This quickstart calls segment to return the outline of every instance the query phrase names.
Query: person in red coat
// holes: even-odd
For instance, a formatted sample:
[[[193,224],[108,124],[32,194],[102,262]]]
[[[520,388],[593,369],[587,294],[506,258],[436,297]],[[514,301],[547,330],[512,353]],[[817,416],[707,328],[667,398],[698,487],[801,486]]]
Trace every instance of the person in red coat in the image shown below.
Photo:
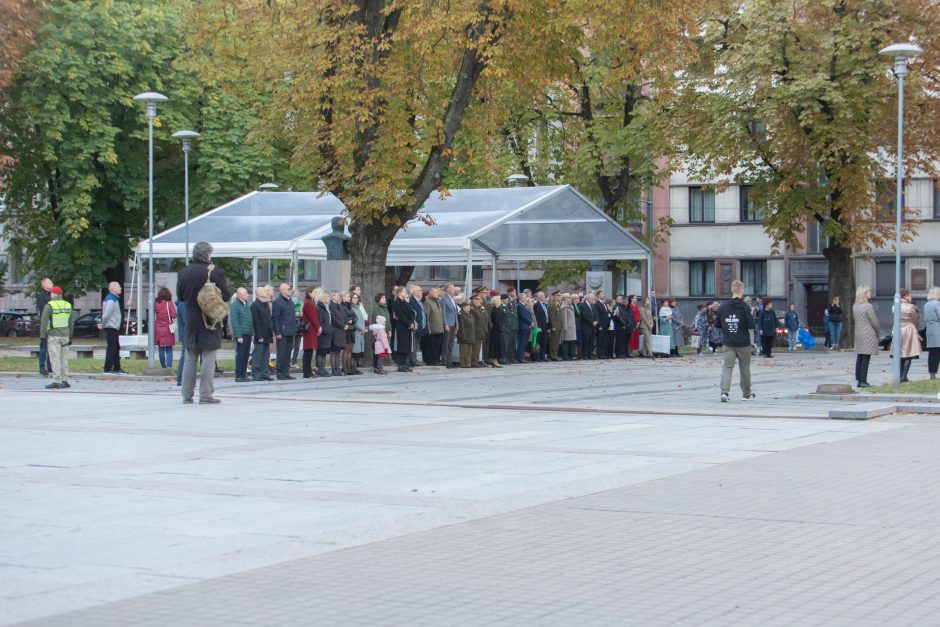
[[[318,337],[322,331],[317,308],[317,302],[322,289],[312,287],[307,289],[301,312],[301,321],[304,326],[303,337],[303,378],[313,378],[312,361],[318,347]]]
[[[631,294],[628,298],[629,310],[632,314],[634,322],[634,330],[631,334],[628,343],[628,356],[634,351],[639,351],[640,346],[641,316],[639,309],[636,303],[637,297]]]
[[[162,368],[172,368],[173,350],[175,343],[175,334],[171,327],[177,317],[177,311],[172,298],[172,294],[167,287],[163,287],[158,290],[154,308],[155,319],[154,326],[154,341],[159,350],[159,360]]]

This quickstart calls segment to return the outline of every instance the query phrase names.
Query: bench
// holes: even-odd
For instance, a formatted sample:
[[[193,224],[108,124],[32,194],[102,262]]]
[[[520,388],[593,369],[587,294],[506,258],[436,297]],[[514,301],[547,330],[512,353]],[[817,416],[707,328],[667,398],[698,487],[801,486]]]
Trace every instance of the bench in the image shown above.
[[[119,337],[120,347],[122,351],[127,351],[131,359],[147,359],[148,335],[123,335]]]
[[[81,359],[90,359],[94,357],[94,345],[84,345],[76,346],[74,345],[70,347],[71,351],[75,352],[76,356]]]
[[[39,355],[39,349],[37,348],[35,349],[30,349],[30,357],[38,359]]]

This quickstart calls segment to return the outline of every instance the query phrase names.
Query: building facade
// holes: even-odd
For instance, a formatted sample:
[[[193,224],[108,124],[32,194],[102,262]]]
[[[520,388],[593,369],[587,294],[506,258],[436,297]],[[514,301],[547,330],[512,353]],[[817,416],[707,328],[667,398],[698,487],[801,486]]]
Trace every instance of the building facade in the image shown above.
[[[762,222],[763,210],[752,201],[749,185],[731,185],[718,192],[715,181],[694,180],[685,172],[677,172],[654,191],[654,214],[656,219],[668,217],[674,222],[670,233],[657,248],[654,266],[654,284],[658,294],[676,297],[685,311],[691,313],[697,303],[729,297],[731,281],[739,279],[745,283],[747,294],[771,298],[779,311],[794,302],[803,324],[821,332],[823,314],[828,298],[828,264],[823,254],[826,243],[816,223],[809,224],[799,236],[800,249],[783,246],[775,253],[772,239],[764,232]],[[905,213],[919,220],[917,237],[902,245],[903,283],[921,303],[932,285],[940,284],[940,196],[937,179],[917,174],[905,182]],[[874,305],[883,324],[889,325],[895,285],[893,246],[855,254],[856,284],[871,285]],[[886,194],[883,209],[890,215],[894,209],[893,196]]]

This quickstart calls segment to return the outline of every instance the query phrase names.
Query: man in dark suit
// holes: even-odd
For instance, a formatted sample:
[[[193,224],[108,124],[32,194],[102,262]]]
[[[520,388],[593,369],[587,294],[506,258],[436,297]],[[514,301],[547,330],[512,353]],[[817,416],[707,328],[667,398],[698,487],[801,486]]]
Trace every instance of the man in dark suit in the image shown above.
[[[289,380],[295,378],[289,374],[291,354],[297,327],[294,304],[290,285],[282,283],[279,288],[279,294],[274,300],[272,307],[272,324],[276,342],[276,367],[278,380]]]
[[[590,292],[581,303],[579,303],[580,320],[583,342],[581,359],[593,359],[598,326],[597,313],[595,308],[596,300],[594,293]]]
[[[429,332],[427,324],[427,315],[424,304],[422,300],[424,294],[421,286],[413,286],[411,289],[410,305],[414,312],[414,320],[416,325],[415,332],[415,343],[409,356],[409,364],[413,367],[418,367],[423,364],[417,358],[418,350],[426,341],[425,339]]]
[[[548,303],[546,301],[546,296],[544,292],[538,291],[535,297],[536,299],[533,305],[533,311],[536,325],[540,330],[538,337],[538,343],[539,351],[536,357],[538,361],[549,361],[548,350],[551,327],[550,320]]]
[[[229,301],[231,296],[224,273],[220,268],[216,267],[209,271],[213,249],[209,243],[203,241],[195,244],[192,251],[192,262],[178,273],[177,288],[178,298],[186,303],[185,317],[187,321],[183,345],[186,354],[181,384],[183,403],[193,403],[197,364],[202,361],[199,392],[199,404],[213,404],[221,402],[213,396],[216,355],[221,346],[222,336],[221,325],[210,327],[205,323],[202,310],[197,300],[200,289],[210,280],[218,287],[223,301]]]
[[[270,347],[274,340],[271,310],[268,301],[267,287],[261,286],[256,289],[256,298],[250,308],[253,331],[253,349],[251,358],[252,364],[252,380],[257,381],[269,381],[273,379],[268,375],[268,365],[270,357]]]
[[[610,356],[610,329],[611,315],[606,303],[606,294],[602,291],[597,291],[596,300],[593,306],[596,313],[597,329],[596,341],[597,347],[597,357],[600,359],[608,359]]]

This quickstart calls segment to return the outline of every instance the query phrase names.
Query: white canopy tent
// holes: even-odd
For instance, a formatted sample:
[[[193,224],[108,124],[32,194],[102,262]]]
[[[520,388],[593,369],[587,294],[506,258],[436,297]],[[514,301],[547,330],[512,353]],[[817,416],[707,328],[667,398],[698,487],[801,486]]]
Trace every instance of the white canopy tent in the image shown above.
[[[650,250],[570,185],[451,190],[445,195],[434,192],[422,208],[431,221],[413,220],[396,235],[387,257],[387,265],[467,265],[467,286],[471,281],[473,265],[494,264],[499,261],[548,260],[649,260]],[[326,248],[320,239],[331,231],[330,220],[343,214],[345,207],[334,195],[314,192],[252,192],[190,220],[188,242],[209,241],[218,257],[251,257],[253,274],[256,278],[258,258],[292,259],[294,266],[299,259],[326,260]],[[154,257],[183,258],[187,252],[184,223],[153,237]],[[144,239],[136,249],[142,259],[149,244]]]

